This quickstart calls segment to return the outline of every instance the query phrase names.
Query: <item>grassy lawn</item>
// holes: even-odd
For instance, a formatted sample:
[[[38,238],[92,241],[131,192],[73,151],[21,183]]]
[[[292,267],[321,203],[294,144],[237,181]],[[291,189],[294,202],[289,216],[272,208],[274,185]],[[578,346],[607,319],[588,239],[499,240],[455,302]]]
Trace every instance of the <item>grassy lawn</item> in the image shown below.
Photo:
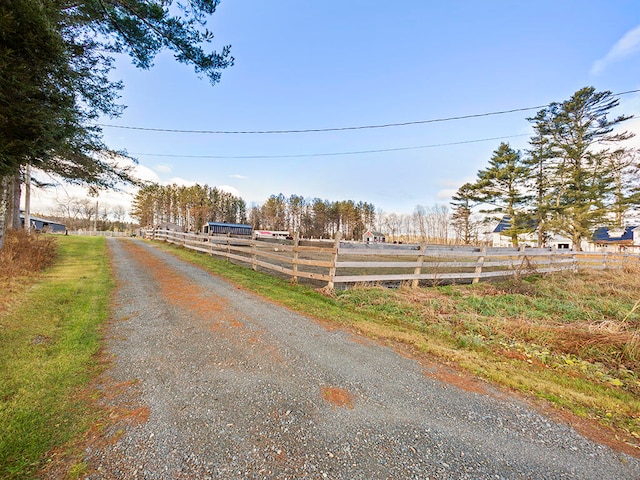
[[[0,283],[0,295],[10,294],[12,301],[0,314],[0,478],[33,478],[43,465],[46,453],[86,431],[94,418],[87,407],[86,386],[96,372],[95,355],[100,347],[100,326],[108,315],[110,293],[113,287],[104,239],[92,237],[58,237],[58,256],[53,266],[20,286],[12,282]]]
[[[610,427],[620,439],[629,444],[640,444],[640,307],[640,269],[593,271],[577,274],[568,273],[503,282],[413,289],[409,288],[355,287],[329,295],[305,286],[294,286],[283,280],[179,247],[164,245],[170,251],[263,296],[297,311],[344,325],[373,338],[407,346],[417,354],[448,363],[494,383],[550,402],[560,409],[600,423],[604,427]]]

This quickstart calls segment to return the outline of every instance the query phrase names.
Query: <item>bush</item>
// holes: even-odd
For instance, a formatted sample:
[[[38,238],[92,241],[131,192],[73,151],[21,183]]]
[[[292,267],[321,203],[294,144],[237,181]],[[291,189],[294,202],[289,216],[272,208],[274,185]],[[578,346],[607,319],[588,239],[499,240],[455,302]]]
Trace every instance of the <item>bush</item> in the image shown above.
[[[0,253],[0,264],[2,267],[0,270],[0,279],[9,281],[26,276],[31,276],[39,272],[53,264],[57,254],[57,243],[55,238],[46,235],[34,234],[28,234],[21,230],[8,230],[6,233],[4,246]]]

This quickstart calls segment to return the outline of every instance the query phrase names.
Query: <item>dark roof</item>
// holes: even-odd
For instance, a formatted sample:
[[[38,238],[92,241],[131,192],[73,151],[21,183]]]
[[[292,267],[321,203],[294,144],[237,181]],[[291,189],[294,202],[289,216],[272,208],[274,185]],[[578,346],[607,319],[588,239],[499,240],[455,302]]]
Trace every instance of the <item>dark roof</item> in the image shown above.
[[[61,227],[65,227],[65,225],[59,222],[58,222],[51,220],[41,218],[30,215],[30,220],[34,222],[38,222],[45,223],[51,225],[56,225]],[[20,218],[24,223],[25,215],[26,214],[20,213],[20,214]]]
[[[504,216],[500,221],[493,231],[493,233],[500,233],[511,228],[511,220],[509,216]]]
[[[210,226],[217,226],[232,227],[247,228],[252,229],[252,226],[247,224],[237,224],[222,222],[208,222],[206,223]]]
[[[629,241],[633,240],[633,230],[638,226],[626,226],[621,236],[610,236],[611,229],[617,234],[620,231],[617,229],[612,229],[606,227],[600,227],[594,232],[593,237],[594,242],[616,242]]]
[[[494,228],[493,233],[500,233],[511,228],[511,217],[505,215],[500,221],[496,227]],[[537,227],[537,223],[535,219],[528,219],[527,223],[531,230],[535,230]]]

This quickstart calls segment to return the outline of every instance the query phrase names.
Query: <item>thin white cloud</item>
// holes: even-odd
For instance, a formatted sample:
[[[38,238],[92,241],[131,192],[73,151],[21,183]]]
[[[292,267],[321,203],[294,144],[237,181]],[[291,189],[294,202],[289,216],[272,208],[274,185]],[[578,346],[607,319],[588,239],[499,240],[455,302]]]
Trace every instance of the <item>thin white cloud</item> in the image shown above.
[[[147,167],[141,164],[136,164],[133,168],[132,172],[133,176],[140,180],[145,182],[158,183],[160,180],[158,175],[154,171]]]
[[[238,174],[231,174],[233,175],[229,175],[229,178],[239,179],[242,180],[246,180],[248,177]]]
[[[621,39],[617,41],[614,45],[604,57],[595,61],[591,69],[591,74],[596,75],[602,72],[611,64],[620,61],[637,53],[640,52],[640,25],[625,34]]]
[[[444,189],[439,191],[438,191],[436,195],[436,199],[439,201],[445,200],[446,201],[450,201],[453,195],[457,194],[457,189]]]
[[[166,182],[161,182],[166,185],[170,185],[175,184],[179,186],[191,187],[196,185],[198,182],[187,180],[180,177],[173,177],[173,178]]]
[[[239,190],[234,187],[226,185],[220,185],[216,187],[218,188],[218,189],[231,194],[239,197],[240,195]]]
[[[168,164],[158,164],[154,166],[154,170],[157,172],[162,173],[169,173],[172,171],[172,167]]]

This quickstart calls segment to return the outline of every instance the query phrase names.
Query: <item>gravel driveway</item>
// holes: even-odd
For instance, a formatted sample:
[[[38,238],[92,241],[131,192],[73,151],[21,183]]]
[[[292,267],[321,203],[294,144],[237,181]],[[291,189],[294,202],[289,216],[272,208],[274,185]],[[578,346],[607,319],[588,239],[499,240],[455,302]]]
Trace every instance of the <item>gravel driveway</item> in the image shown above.
[[[427,377],[419,364],[369,340],[338,329],[329,329],[310,319],[263,300],[137,239],[108,239],[118,283],[114,317],[108,333],[108,350],[114,362],[104,378],[104,400],[111,410],[113,424],[103,432],[103,440],[86,449],[87,479],[319,478],[342,479],[562,479],[640,479],[640,461],[584,439],[567,426],[555,423],[516,400],[468,392]]]

